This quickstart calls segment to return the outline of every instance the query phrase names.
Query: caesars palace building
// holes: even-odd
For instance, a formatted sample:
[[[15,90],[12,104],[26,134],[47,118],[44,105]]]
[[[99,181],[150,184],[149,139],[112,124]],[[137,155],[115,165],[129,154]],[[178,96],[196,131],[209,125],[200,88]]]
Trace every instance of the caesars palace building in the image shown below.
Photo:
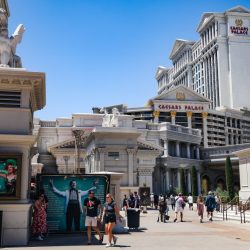
[[[37,146],[38,154],[33,159],[33,175],[40,171],[47,173],[104,173],[111,172],[120,176],[121,180],[121,195],[136,190],[141,186],[149,186],[154,193],[166,193],[180,187],[180,170],[184,169],[187,191],[191,191],[191,169],[194,165],[197,171],[198,192],[206,194],[210,189],[214,190],[218,187],[225,188],[225,179],[224,168],[226,156],[230,156],[233,164],[235,188],[239,188],[239,159],[233,152],[250,148],[250,100],[249,96],[250,82],[250,11],[244,7],[238,6],[221,13],[204,13],[197,29],[201,39],[197,41],[176,40],[170,55],[173,64],[172,68],[158,67],[156,74],[158,85],[158,92],[156,96],[148,101],[146,106],[130,108],[123,105],[116,105],[104,108],[93,108],[93,114],[73,114],[71,118],[58,118],[53,121],[34,120],[34,134],[38,136]],[[111,192],[115,192],[115,187],[111,187]]]

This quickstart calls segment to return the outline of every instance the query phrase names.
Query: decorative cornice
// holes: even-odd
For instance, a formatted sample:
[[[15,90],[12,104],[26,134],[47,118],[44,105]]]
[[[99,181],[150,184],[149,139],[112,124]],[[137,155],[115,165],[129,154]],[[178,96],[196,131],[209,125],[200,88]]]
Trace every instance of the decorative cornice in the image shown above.
[[[25,70],[9,69],[10,68],[6,69],[0,69],[0,88],[3,89],[14,90],[31,89],[31,97],[32,107],[33,111],[39,110],[43,108],[44,107],[46,103],[45,84],[45,73],[37,72],[29,72]]]

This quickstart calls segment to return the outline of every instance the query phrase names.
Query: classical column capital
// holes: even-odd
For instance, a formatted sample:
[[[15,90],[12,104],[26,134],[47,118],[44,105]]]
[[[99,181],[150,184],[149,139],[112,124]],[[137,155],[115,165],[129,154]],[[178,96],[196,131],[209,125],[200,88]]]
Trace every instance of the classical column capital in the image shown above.
[[[127,151],[129,155],[135,154],[137,152],[137,148],[127,148]]]
[[[208,115],[208,112],[202,112],[202,117],[203,119],[207,119]]]
[[[105,153],[106,152],[106,148],[97,148],[98,151],[101,155],[101,153]]]
[[[154,111],[153,113],[153,117],[159,117],[160,113],[160,111]]]
[[[191,111],[187,111],[186,113],[188,118],[191,118],[192,116],[192,112]]]
[[[170,111],[171,117],[176,117],[176,113],[178,112],[174,111]]]

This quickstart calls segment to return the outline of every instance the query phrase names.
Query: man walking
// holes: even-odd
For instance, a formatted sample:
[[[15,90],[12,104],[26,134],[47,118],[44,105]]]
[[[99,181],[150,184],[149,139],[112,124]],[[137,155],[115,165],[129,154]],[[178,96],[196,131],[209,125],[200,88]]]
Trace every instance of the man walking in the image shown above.
[[[216,202],[215,198],[213,194],[214,193],[210,191],[209,190],[208,195],[206,198],[205,205],[207,208],[207,213],[210,221],[214,220],[213,219],[213,212],[216,206]]]
[[[92,228],[96,231],[99,236],[99,243],[101,244],[103,240],[103,236],[100,232],[99,228],[97,226],[97,221],[100,220],[101,220],[102,213],[102,209],[100,200],[95,197],[95,193],[91,190],[87,193],[89,193],[89,197],[84,200],[84,212],[86,216],[85,221],[85,226],[87,227],[87,231],[88,245],[91,245],[91,228]],[[99,213],[99,219],[98,216],[98,211]]]
[[[185,204],[185,202],[184,201],[181,193],[179,193],[178,196],[175,201],[175,217],[174,222],[178,221],[177,220],[178,213],[180,213],[180,218],[182,223],[183,221],[183,211]]]

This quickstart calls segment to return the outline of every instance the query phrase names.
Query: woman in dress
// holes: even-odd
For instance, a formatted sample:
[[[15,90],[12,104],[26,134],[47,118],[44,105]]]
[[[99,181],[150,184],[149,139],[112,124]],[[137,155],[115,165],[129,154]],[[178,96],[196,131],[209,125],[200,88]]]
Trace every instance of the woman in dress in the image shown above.
[[[197,208],[198,216],[200,216],[200,223],[204,222],[203,221],[204,206],[204,202],[202,196],[198,196],[197,201]]]
[[[32,227],[32,231],[33,235],[37,237],[37,240],[43,240],[43,235],[46,235],[48,229],[46,219],[46,205],[44,197],[44,194],[40,194],[39,198],[35,201],[34,207],[33,222]]]
[[[120,222],[122,221],[122,218],[120,214],[119,215],[119,210],[111,194],[107,194],[106,197],[106,202],[104,205],[104,207],[102,219],[101,221],[103,222],[104,220],[105,224],[105,232],[108,236],[108,242],[106,246],[107,247],[111,247],[112,245],[111,240],[112,242],[112,238],[115,246],[116,243],[118,238],[117,237],[113,235],[112,231],[115,225],[116,221],[116,217],[118,217]]]

